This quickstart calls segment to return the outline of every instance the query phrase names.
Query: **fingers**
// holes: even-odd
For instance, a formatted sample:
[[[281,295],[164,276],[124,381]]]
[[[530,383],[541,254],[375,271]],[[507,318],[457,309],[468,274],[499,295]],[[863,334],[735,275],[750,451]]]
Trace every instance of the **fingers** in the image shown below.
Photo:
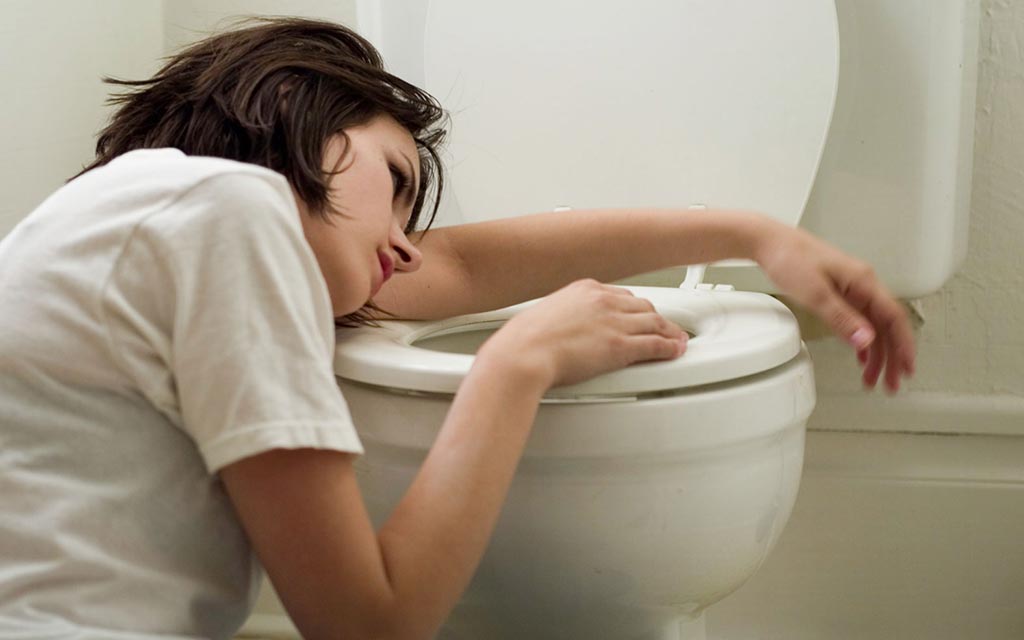
[[[893,345],[893,341],[891,335],[886,336],[888,359],[885,377],[886,387],[889,392],[894,393],[899,390],[900,380],[905,373],[905,366],[900,357],[898,348]]]
[[[688,339],[688,334],[678,325],[667,319],[656,311],[654,305],[647,299],[636,297],[630,292],[626,291],[628,295],[614,298],[613,302],[623,314],[621,318],[621,327],[626,333],[635,335],[644,334],[658,335],[676,341]]]
[[[681,340],[685,341],[688,337],[687,333],[676,324],[668,320],[663,316],[655,312],[635,313],[625,314],[621,319],[621,328],[626,334],[637,335],[645,334],[658,335],[673,340]]]
[[[500,353],[500,361],[522,363],[531,374],[541,376],[547,386],[570,385],[641,361],[671,359],[682,354],[686,347],[687,335],[682,329],[656,312],[651,302],[636,296],[627,289],[602,284],[594,280],[581,280],[572,283],[532,305],[513,317],[478,350],[478,357]]]
[[[857,354],[858,362],[862,367],[866,365],[868,361],[869,351],[866,349],[858,349]]]
[[[823,283],[820,290],[809,300],[808,306],[822,318],[830,327],[832,331],[844,339],[859,352],[865,352],[875,340],[876,334],[874,327],[852,304],[845,299],[833,287]]]
[[[623,320],[622,330],[628,334],[623,343],[629,351],[629,361],[634,362],[662,359],[672,359],[680,356],[685,352],[689,335],[677,325],[654,312],[629,314]]]
[[[865,352],[864,370],[862,376],[862,380],[865,387],[872,390],[876,385],[885,363],[886,356],[884,340],[876,340],[872,344]]]
[[[627,291],[629,295],[619,297],[614,301],[620,312],[617,323],[620,331],[627,335],[622,344],[630,363],[654,360],[678,358],[685,351],[688,335],[682,328],[655,311],[654,305],[647,299],[639,298]]]
[[[869,272],[845,286],[845,296],[848,301],[861,310],[863,318],[870,323],[876,336],[867,350],[858,345],[858,357],[864,367],[863,380],[865,387],[874,388],[884,368],[886,389],[891,392],[898,391],[901,377],[913,375],[915,355],[914,340],[909,321],[903,308]]]
[[[636,335],[625,338],[624,347],[629,354],[630,364],[638,362],[673,359],[682,355],[686,347],[686,339],[673,339],[657,335]]]
[[[815,238],[809,233],[798,230],[778,235],[770,242],[764,243],[757,261],[782,291],[821,317],[834,332],[856,349],[859,361],[864,368],[864,381],[867,386],[873,387],[884,369],[886,386],[891,391],[898,389],[900,377],[913,375],[915,364],[914,340],[907,314],[903,307],[879,281],[870,266]]]
[[[616,295],[608,301],[619,311],[618,327],[626,336],[621,343],[629,363],[653,360],[670,359],[678,357],[685,351],[688,335],[680,326],[670,321],[656,311],[654,305],[647,299],[636,297],[633,293],[626,289],[609,285],[602,285],[605,292]]]

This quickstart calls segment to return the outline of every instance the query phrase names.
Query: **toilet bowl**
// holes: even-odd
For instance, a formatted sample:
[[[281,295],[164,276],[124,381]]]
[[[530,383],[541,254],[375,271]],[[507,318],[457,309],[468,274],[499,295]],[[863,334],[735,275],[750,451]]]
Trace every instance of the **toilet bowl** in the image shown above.
[[[677,360],[639,364],[574,385],[552,389],[541,403],[533,429],[490,544],[467,591],[447,623],[441,638],[587,638],[702,638],[704,609],[737,588],[758,569],[777,539],[793,507],[802,468],[804,428],[815,401],[812,368],[792,314],[772,296],[749,292],[629,287],[692,335],[687,352]],[[340,332],[334,368],[367,452],[358,463],[360,485],[375,523],[381,525],[406,491],[436,437],[457,387],[472,365],[474,350],[509,318],[532,302],[504,309],[436,322],[382,322],[380,326]]]

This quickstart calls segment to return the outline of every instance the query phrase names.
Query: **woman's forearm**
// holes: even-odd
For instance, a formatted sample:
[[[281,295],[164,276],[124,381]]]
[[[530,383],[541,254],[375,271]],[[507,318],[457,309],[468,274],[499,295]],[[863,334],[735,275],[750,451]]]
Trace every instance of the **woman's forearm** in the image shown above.
[[[432,637],[465,588],[487,545],[530,431],[541,396],[548,386],[542,377],[515,365],[515,358],[479,359],[462,385],[436,441],[412,485],[378,535],[398,610],[389,616],[399,637]]]
[[[724,210],[636,210],[614,209],[548,213],[430,230],[418,245],[425,256],[422,270],[398,278],[375,300],[380,306],[405,318],[434,318],[501,307],[546,294],[576,279],[588,277],[607,282],[662,268],[734,258],[753,258],[759,236],[777,223],[755,213]]]

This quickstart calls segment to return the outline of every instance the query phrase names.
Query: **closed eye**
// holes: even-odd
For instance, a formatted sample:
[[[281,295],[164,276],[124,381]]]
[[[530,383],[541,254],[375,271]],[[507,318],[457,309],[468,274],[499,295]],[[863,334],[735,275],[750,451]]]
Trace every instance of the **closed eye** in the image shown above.
[[[390,165],[389,167],[392,178],[393,186],[393,197],[396,199],[405,194],[411,183],[411,179],[403,172],[394,165]]]

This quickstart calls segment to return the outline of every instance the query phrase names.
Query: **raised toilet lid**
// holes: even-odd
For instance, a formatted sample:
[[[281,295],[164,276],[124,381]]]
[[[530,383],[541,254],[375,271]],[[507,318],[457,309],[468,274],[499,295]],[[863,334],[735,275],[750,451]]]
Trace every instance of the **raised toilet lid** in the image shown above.
[[[685,208],[694,204],[761,211],[795,227],[803,213],[826,141],[838,84],[839,38],[834,0],[674,0],[670,2],[585,2],[581,0],[521,0],[499,3],[470,0],[405,0],[360,3],[359,28],[378,44],[390,69],[436,96],[452,116],[451,132],[444,149],[448,174],[439,222],[446,224],[494,219],[562,208],[653,207]]]
[[[787,362],[799,354],[801,343],[796,320],[786,307],[773,298],[759,293],[689,290],[653,287],[627,287],[637,296],[650,300],[658,311],[692,334],[686,353],[676,360],[637,364],[575,385],[552,389],[545,397],[570,399],[636,395],[723,382],[766,371]],[[334,366],[338,378],[402,390],[454,394],[473,363],[475,349],[516,312],[533,303],[529,302],[499,310],[433,322],[384,321],[381,326],[339,330]]]

